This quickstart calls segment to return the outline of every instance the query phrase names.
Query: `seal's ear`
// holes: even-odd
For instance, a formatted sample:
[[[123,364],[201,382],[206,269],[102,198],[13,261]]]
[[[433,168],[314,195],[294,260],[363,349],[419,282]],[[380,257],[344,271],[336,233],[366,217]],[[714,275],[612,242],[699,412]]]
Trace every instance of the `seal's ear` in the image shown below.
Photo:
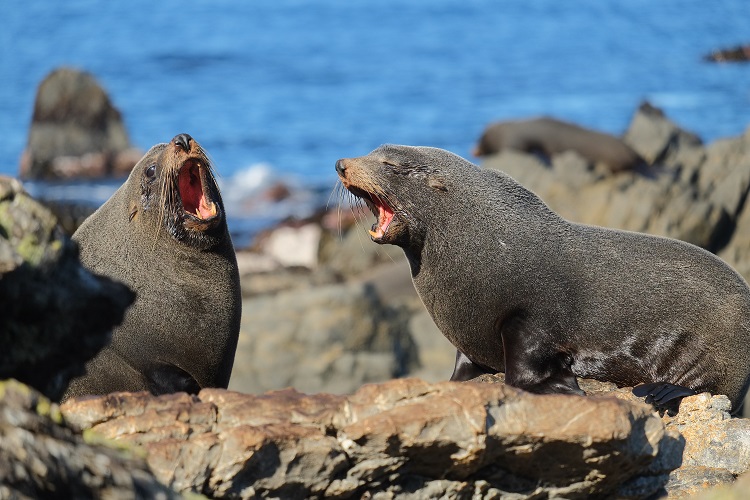
[[[428,186],[436,190],[443,191],[447,191],[447,187],[444,179],[440,176],[430,175],[427,182]]]
[[[131,202],[129,209],[129,222],[133,222],[132,221],[136,216],[138,212],[138,206],[136,202]]]

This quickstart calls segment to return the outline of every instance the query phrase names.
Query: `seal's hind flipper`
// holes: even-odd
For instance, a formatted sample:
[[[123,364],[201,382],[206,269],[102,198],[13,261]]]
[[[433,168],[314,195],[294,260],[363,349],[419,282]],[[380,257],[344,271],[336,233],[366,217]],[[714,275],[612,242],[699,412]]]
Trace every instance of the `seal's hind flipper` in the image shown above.
[[[450,379],[452,381],[465,381],[470,380],[484,374],[493,374],[497,373],[497,370],[493,370],[472,362],[464,353],[457,349],[456,359],[453,373]]]
[[[200,385],[189,373],[178,367],[168,363],[158,362],[144,371],[148,381],[149,391],[155,395],[165,394],[177,392],[186,392],[189,394],[197,394],[201,389]]]
[[[632,393],[638,397],[645,397],[645,402],[653,405],[656,409],[661,411],[666,410],[672,415],[676,414],[681,400],[685,397],[697,394],[694,390],[683,386],[664,382],[653,383],[638,385],[632,389]]]

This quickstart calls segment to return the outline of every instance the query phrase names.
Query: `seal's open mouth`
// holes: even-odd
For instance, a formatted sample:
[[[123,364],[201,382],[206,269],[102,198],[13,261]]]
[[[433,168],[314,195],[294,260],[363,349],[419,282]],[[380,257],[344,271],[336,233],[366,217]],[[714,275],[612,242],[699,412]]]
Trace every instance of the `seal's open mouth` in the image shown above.
[[[200,220],[207,221],[217,216],[218,212],[217,206],[210,198],[210,192],[207,186],[206,180],[206,176],[210,175],[204,165],[198,161],[191,159],[187,159],[181,168],[179,174],[179,188],[180,196],[185,213]]]
[[[376,240],[381,239],[385,234],[394,217],[394,212],[389,206],[373,195],[370,199],[363,198],[377,218],[377,222],[373,224],[372,228],[369,232],[373,239]]]
[[[395,216],[394,210],[386,203],[377,196],[351,185],[346,188],[355,195],[365,201],[365,202],[377,219],[376,223],[374,224],[369,232],[374,241],[380,241],[385,236],[388,229]]]

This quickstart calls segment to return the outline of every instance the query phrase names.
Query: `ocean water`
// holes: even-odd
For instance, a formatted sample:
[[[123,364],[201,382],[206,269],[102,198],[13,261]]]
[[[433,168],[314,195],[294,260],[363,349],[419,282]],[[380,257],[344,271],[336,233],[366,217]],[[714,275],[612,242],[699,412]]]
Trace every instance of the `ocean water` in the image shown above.
[[[36,86],[49,71],[64,64],[93,72],[122,113],[133,143],[144,150],[181,132],[189,133],[211,153],[237,215],[254,210],[242,202],[260,182],[277,179],[330,191],[335,183],[334,163],[338,158],[363,155],[383,143],[438,146],[466,157],[485,125],[491,121],[545,114],[617,134],[623,132],[640,101],[648,100],[707,141],[741,133],[750,123],[750,64],[711,64],[701,58],[711,50],[750,42],[750,11],[745,0],[707,2],[666,0],[590,1],[392,0],[279,0],[187,2],[131,0],[127,2],[3,0],[0,4],[0,78],[0,173],[14,175],[27,137]],[[107,191],[41,185],[61,196],[105,198]]]

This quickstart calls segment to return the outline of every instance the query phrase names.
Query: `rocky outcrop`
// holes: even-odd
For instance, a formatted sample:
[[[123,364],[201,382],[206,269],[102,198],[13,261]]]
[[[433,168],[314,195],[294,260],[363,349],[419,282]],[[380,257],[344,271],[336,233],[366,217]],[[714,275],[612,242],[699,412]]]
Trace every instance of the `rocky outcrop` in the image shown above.
[[[645,172],[632,171],[613,174],[596,169],[572,151],[555,156],[549,165],[530,155],[508,152],[487,158],[483,166],[504,171],[541,197],[551,208],[570,220],[583,223],[637,231],[677,238],[716,252],[725,247],[734,234],[750,185],[750,157],[746,149],[747,135],[704,146],[697,136],[680,128],[659,110],[646,103],[638,109],[623,139],[652,166]]]
[[[126,309],[134,299],[133,293],[125,286],[102,276],[94,275],[81,266],[76,245],[62,234],[50,212],[27,195],[17,180],[0,176],[0,347],[0,379],[15,378],[31,385],[53,400],[58,400],[71,378],[83,373],[84,363],[110,342],[111,327],[122,321]]]
[[[20,176],[27,179],[54,179],[80,177],[126,176],[143,154],[131,146],[121,116],[100,84],[88,73],[65,67],[52,71],[41,83],[37,91],[27,145],[21,159]]]
[[[750,45],[739,45],[739,46],[728,48],[715,50],[704,57],[704,60],[712,62],[745,62],[750,61]]]
[[[645,498],[660,491],[668,481],[670,471],[680,465],[681,437],[666,428],[648,406],[608,397],[533,395],[498,384],[450,383],[429,384],[412,378],[364,386],[351,396],[305,395],[291,389],[259,395],[246,395],[218,389],[203,390],[197,397],[184,394],[156,397],[145,394],[119,394],[66,402],[62,408],[66,421],[114,441],[143,446],[149,464],[159,479],[180,492],[198,492],[216,498],[235,496],[242,498],[358,498],[364,496],[375,498],[497,498],[600,497]]]
[[[323,387],[333,393],[350,393],[366,382],[386,380],[406,374],[416,362],[416,352],[406,329],[410,316],[407,310],[385,306],[369,283],[344,283],[316,287],[314,292],[304,287],[282,293],[261,296],[244,302],[241,332],[230,387],[247,392],[260,392],[273,388],[292,386],[304,391],[314,392]]]
[[[735,477],[750,471],[750,420],[743,418],[730,418],[729,412],[731,406],[726,396],[712,396],[707,393],[682,400],[679,413],[672,417],[664,417],[667,429],[679,432],[685,442],[680,469],[671,475],[666,490],[675,492],[674,496],[678,497],[701,492],[709,486],[732,483]]]
[[[64,423],[58,407],[30,388],[14,381],[0,381],[0,499],[63,498],[161,499],[180,498],[177,494],[155,479],[141,453],[120,443],[113,447],[95,443],[97,438],[89,436],[89,442]]]

